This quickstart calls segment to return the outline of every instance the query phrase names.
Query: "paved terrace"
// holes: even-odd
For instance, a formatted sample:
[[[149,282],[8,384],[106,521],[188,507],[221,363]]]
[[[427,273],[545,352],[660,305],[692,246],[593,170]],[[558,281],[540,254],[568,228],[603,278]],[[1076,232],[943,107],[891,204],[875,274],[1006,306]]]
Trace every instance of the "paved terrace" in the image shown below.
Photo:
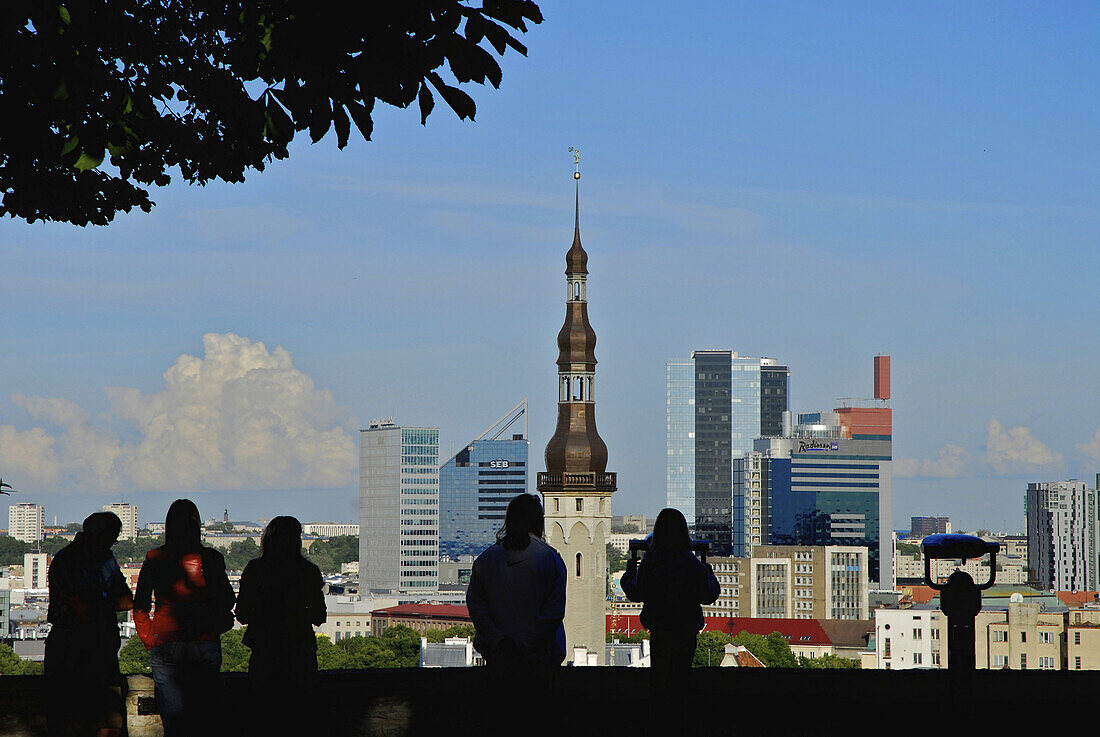
[[[687,735],[859,735],[874,732],[942,734],[947,706],[947,672],[938,670],[860,671],[706,668],[693,671],[694,692],[687,706],[692,717]],[[404,669],[321,672],[321,699],[315,706],[317,734],[327,737],[433,735],[450,736],[514,733],[514,728],[491,718],[488,728],[480,729],[471,706],[486,702],[485,671],[479,668],[454,669]],[[977,671],[974,680],[974,697],[963,713],[975,721],[976,734],[985,734],[991,725],[1026,729],[1029,719],[1044,715],[1082,714],[1100,691],[1100,672],[1034,671]],[[573,735],[644,735],[647,722],[648,669],[622,668],[563,668],[545,703],[563,706],[566,727],[554,733]],[[43,680],[35,676],[0,676],[0,736],[46,735],[40,688]],[[244,706],[248,679],[242,674],[224,674],[224,692],[231,707],[220,723],[230,725],[226,735],[247,735]],[[130,737],[160,736],[159,718],[136,715],[137,691],[130,692]],[[151,688],[151,680],[136,676],[131,688]],[[535,714],[534,723],[542,722],[544,714]],[[220,721],[211,714],[212,727]]]

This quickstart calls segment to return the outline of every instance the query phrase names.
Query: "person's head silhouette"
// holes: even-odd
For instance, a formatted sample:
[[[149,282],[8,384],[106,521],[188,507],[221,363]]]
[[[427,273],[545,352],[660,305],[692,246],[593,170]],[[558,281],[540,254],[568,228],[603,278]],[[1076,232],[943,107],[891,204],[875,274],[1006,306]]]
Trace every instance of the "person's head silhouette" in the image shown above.
[[[666,508],[661,511],[656,520],[651,540],[650,549],[655,551],[674,552],[688,551],[691,547],[691,540],[685,516],[679,510],[672,508]]]
[[[300,522],[292,516],[278,516],[271,520],[264,531],[261,541],[262,555],[265,559],[272,558],[290,559],[301,556],[302,540],[302,528]]]
[[[166,516],[165,525],[165,544],[167,548],[180,552],[193,552],[201,549],[201,523],[199,513],[195,504],[190,499],[177,499],[170,507]]]
[[[508,550],[523,550],[529,545],[531,535],[541,539],[544,534],[544,526],[543,511],[541,505],[535,496],[526,493],[518,495],[512,499],[507,507],[504,524],[497,534],[497,540]]]
[[[94,548],[103,552],[109,550],[117,540],[123,524],[118,516],[110,512],[98,512],[90,515],[83,521],[82,528],[86,542]]]

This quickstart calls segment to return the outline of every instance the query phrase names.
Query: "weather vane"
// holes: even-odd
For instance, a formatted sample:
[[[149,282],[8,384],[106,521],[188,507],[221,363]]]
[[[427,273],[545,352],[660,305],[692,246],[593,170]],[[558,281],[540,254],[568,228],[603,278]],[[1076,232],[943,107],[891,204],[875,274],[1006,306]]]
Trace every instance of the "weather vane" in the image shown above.
[[[568,150],[573,154],[576,168],[574,178],[578,180],[580,179],[579,165],[580,159],[580,154],[579,149],[572,146]]]

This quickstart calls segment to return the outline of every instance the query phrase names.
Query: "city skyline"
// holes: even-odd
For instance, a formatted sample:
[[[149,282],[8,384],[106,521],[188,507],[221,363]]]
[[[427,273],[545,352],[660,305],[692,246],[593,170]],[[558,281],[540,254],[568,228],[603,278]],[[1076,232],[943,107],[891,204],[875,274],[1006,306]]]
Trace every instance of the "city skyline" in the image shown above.
[[[620,477],[614,512],[656,514],[665,502],[665,360],[707,347],[780,358],[791,369],[790,408],[795,413],[835,406],[836,396],[870,397],[865,357],[884,352],[894,356],[894,528],[904,528],[912,516],[948,516],[955,528],[1022,529],[1026,483],[1093,478],[1100,456],[1100,343],[1094,331],[1100,309],[1088,296],[1100,267],[1097,252],[1097,51],[1087,38],[1100,19],[1095,6],[934,6],[917,13],[872,6],[769,8],[699,5],[670,16],[653,3],[626,19],[577,3],[546,10],[547,20],[524,37],[529,57],[506,56],[501,90],[476,90],[477,123],[461,123],[442,110],[420,129],[414,111],[378,110],[373,143],[294,145],[291,158],[240,185],[155,190],[153,213],[122,215],[103,230],[1,221],[0,476],[22,490],[8,502],[31,501],[72,522],[119,498],[139,505],[143,521],[157,518],[177,496],[192,496],[206,517],[228,506],[236,519],[290,513],[310,521],[356,518],[357,432],[375,418],[393,416],[403,425],[440,427],[440,454],[465,442],[491,419],[484,410],[530,396],[531,443],[541,449],[554,430],[553,372],[544,338],[558,327],[560,253],[570,238],[572,144],[582,151],[581,221],[592,264],[592,320],[600,327],[601,431]]]

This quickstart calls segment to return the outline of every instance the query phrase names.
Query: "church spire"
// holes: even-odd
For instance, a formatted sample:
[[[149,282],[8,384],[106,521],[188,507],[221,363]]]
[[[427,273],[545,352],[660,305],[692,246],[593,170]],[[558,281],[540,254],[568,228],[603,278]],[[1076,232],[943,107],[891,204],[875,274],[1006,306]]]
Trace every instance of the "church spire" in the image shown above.
[[[601,666],[605,661],[606,547],[611,525],[611,497],[617,486],[615,473],[606,471],[608,451],[596,428],[594,383],[596,335],[589,322],[587,307],[587,256],[581,244],[579,225],[579,181],[575,203],[575,223],[573,243],[566,255],[566,316],[558,337],[558,400],[557,427],[545,450],[546,471],[537,475],[537,487],[543,498],[546,540],[561,556],[567,567],[565,627],[567,643],[587,650],[585,665],[592,659]],[[571,149],[578,166],[573,178],[579,179],[579,151]]]

